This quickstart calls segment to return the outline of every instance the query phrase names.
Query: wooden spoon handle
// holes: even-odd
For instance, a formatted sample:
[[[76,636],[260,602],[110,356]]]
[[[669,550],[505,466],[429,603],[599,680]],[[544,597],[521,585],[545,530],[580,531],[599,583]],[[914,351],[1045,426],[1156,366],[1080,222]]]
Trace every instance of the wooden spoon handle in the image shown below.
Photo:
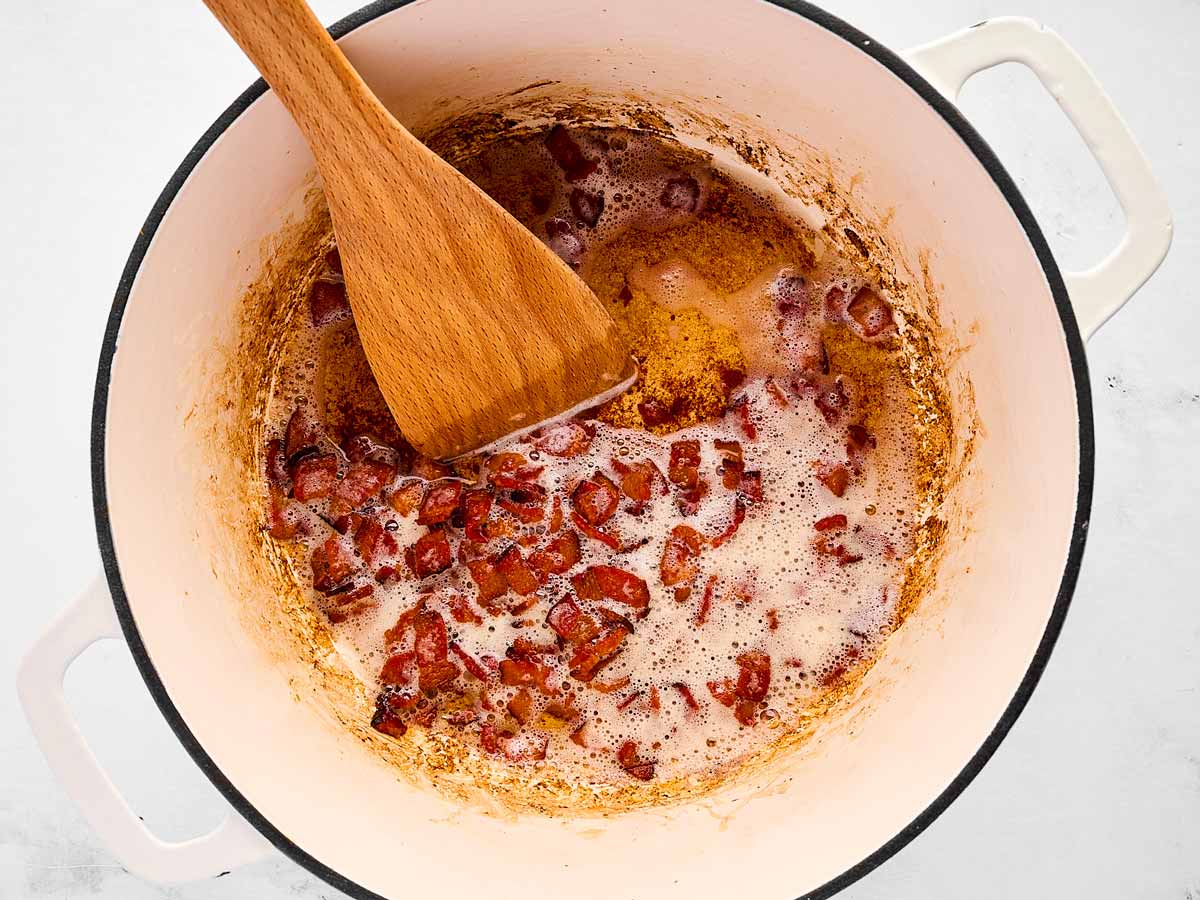
[[[323,170],[331,150],[347,139],[351,142],[378,142],[385,132],[394,140],[398,130],[416,145],[420,142],[404,131],[366,85],[304,0],[204,0],[205,4],[252,61],[300,127]]]

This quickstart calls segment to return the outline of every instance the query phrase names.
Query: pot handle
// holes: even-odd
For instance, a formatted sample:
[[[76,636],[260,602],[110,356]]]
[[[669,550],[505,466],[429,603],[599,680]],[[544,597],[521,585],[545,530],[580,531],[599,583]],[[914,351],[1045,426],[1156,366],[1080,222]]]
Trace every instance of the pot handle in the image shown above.
[[[1132,296],[1160,265],[1172,241],[1172,220],[1166,197],[1124,120],[1084,61],[1058,34],[1027,18],[1008,17],[992,19],[907,51],[905,58],[922,76],[954,103],[964,83],[974,74],[1005,62],[1018,62],[1031,69],[1067,115],[1095,157],[1125,213],[1127,230],[1116,248],[1092,268],[1063,275],[1082,335],[1087,339]]]
[[[270,854],[271,846],[233,810],[208,834],[181,842],[165,842],[153,834],[130,808],[92,752],[69,710],[62,687],[66,671],[79,655],[98,640],[123,638],[121,628],[103,578],[98,578],[84,593],[64,610],[29,651],[18,670],[17,684],[20,700],[35,737],[51,769],[94,830],[127,870],[150,881],[181,882],[213,877]]]

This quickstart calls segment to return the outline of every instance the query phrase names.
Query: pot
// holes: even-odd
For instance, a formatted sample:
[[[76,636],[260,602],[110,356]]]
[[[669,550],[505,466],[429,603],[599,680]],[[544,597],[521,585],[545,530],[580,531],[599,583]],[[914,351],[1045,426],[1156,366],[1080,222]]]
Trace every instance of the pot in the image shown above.
[[[945,513],[950,532],[936,588],[889,640],[852,699],[799,750],[714,798],[600,818],[516,816],[461,803],[404,778],[338,718],[337,684],[315,681],[247,554],[230,487],[248,471],[217,459],[246,424],[212,398],[220,375],[266,342],[247,329],[239,305],[275,238],[302,207],[314,164],[290,118],[260,81],[239,98],[189,153],[149,215],[117,291],[103,346],[94,407],[93,467],[96,519],[106,578],[65,612],[29,653],[18,678],[26,713],[53,769],[124,867],[149,879],[178,881],[215,875],[276,848],[353,897],[406,897],[424,883],[444,896],[468,896],[486,879],[491,894],[608,898],[618,877],[625,893],[641,896],[829,896],[886,859],[925,828],[979,772],[1030,697],[1060,629],[1081,562],[1094,476],[1091,404],[1082,342],[1152,274],[1170,246],[1170,210],[1133,138],[1084,64],[1057,35],[1023,19],[993,19],[901,56],[804,2],[711,2],[699,16],[692,1],[513,0],[507,3],[378,2],[334,26],[349,57],[399,119],[423,135],[463,116],[584,98],[596,108],[633,109],[735,164],[763,169],[825,215],[831,241],[852,225],[872,235],[874,254],[937,323],[954,359],[950,372],[955,421],[972,430]],[[1111,255],[1086,272],[1062,274],[1014,182],[952,102],[969,75],[1007,60],[1033,68],[1092,148],[1127,214],[1127,233]],[[158,839],[132,814],[86,746],[62,700],[62,674],[89,643],[123,636],[161,712],[233,809],[214,833],[175,845]]]

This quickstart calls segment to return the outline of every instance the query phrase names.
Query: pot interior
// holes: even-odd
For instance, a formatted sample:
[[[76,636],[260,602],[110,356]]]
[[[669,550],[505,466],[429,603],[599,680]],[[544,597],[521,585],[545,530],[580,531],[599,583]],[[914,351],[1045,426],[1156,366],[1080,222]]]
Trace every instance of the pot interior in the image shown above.
[[[611,894],[614,860],[635,859],[638,892],[663,896],[744,892],[789,897],[812,890],[872,854],[918,816],[958,776],[1001,719],[1048,628],[1070,552],[1079,478],[1079,427],[1075,385],[1063,323],[1033,245],[996,182],[948,122],[899,77],[848,39],[803,15],[769,4],[715,3],[700,17],[686,0],[656,4],[523,1],[506,4],[425,2],[404,6],[359,26],[342,41],[352,61],[401,121],[435,145],[562,116],[571,121],[659,129],[710,151],[739,173],[755,172],[824,217],[823,237],[851,253],[854,236],[869,247],[870,263],[932,330],[956,430],[941,513],[949,531],[936,586],[887,644],[855,695],[796,752],[707,800],[601,818],[521,816],[411,783],[368,745],[358,725],[363,696],[299,604],[278,592],[279,572],[264,571],[256,507],[249,502],[257,382],[270,340],[257,324],[284,309],[254,290],[292,250],[311,237],[313,161],[286,113],[270,93],[253,100],[222,132],[186,178],[158,227],[129,296],[113,361],[104,446],[109,520],[124,593],[153,673],[204,754],[257,815],[251,818],[291,852],[384,896],[408,894],[417,878],[451,894],[469,891],[485,876],[512,893],[525,888],[599,897]],[[533,866],[514,846],[536,848]]]

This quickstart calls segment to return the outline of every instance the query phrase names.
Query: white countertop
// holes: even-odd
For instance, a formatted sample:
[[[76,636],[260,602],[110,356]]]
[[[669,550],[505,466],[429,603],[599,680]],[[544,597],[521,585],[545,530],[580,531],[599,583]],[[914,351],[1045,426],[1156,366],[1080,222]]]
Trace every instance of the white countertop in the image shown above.
[[[983,773],[922,836],[842,895],[852,900],[1041,898],[1200,900],[1200,355],[1200,186],[1200,66],[1195,51],[1200,9],[1195,0],[1084,1],[920,0],[903,4],[829,0],[826,7],[898,50],[990,16],[1021,13],[1055,28],[1088,60],[1137,135],[1172,203],[1177,229],[1174,247],[1160,272],[1087,347],[1095,401],[1097,460],[1095,500],[1085,562],[1067,625],[1031,703]],[[6,5],[0,15],[7,46],[0,63],[3,310],[0,400],[4,421],[1,543],[5,617],[0,636],[0,709],[0,898],[100,898],[104,900],[332,900],[343,896],[280,855],[206,883],[167,888],[145,884],[119,868],[53,780],[22,719],[11,687],[17,662],[34,636],[99,570],[90,499],[88,432],[95,366],[108,306],[130,247],[156,195],[203,130],[253,78],[252,69],[197,0],[46,1]],[[1029,72],[1009,67],[977,77],[964,92],[963,106],[1019,182],[1064,266],[1075,269],[1099,258],[1120,232],[1121,214],[1078,138]],[[67,689],[88,737],[136,809],[168,840],[194,836],[219,821],[223,802],[181,749],[152,704],[123,643],[111,642],[91,649],[72,670]],[[356,8],[356,0],[313,2],[323,21],[331,22]]]

